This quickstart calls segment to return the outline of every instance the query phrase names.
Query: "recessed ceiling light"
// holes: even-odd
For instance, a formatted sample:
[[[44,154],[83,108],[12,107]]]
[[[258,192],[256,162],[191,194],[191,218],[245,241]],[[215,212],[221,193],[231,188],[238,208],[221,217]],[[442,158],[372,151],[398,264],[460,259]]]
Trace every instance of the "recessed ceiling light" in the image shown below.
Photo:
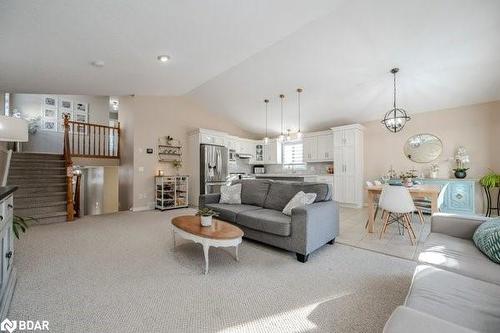
[[[94,60],[96,61],[92,61],[91,64],[92,66],[97,67],[103,67],[104,65],[104,61],[100,60]]]
[[[157,58],[159,61],[164,63],[170,60],[170,56],[166,55],[159,55]]]

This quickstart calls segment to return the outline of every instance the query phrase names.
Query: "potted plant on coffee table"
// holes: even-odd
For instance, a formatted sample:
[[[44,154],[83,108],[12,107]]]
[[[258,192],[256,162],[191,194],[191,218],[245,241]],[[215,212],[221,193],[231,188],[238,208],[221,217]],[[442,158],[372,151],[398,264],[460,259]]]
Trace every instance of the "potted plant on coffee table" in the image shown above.
[[[212,225],[212,217],[214,216],[218,216],[218,213],[206,207],[198,210],[199,211],[195,214],[200,217],[201,226],[208,227]]]

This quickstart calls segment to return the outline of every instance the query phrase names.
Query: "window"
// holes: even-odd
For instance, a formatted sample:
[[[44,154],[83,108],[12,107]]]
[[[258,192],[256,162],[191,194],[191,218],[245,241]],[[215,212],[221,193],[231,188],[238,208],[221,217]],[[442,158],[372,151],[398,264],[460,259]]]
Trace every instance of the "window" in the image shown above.
[[[283,143],[283,167],[293,169],[304,169],[305,165],[303,159],[303,143],[300,141],[296,141],[292,142],[287,142]]]

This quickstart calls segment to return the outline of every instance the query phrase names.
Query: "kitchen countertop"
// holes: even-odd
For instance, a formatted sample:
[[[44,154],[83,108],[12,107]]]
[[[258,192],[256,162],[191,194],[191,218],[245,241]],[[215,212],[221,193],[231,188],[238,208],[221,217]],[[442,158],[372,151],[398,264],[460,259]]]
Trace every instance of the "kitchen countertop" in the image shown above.
[[[291,173],[266,173],[264,174],[254,174],[255,178],[262,177],[274,177],[293,178],[313,177],[322,176],[332,176],[333,178],[333,174],[311,174]]]
[[[18,187],[16,186],[3,186],[5,187],[0,187],[0,200],[2,200],[12,193],[18,189]]]

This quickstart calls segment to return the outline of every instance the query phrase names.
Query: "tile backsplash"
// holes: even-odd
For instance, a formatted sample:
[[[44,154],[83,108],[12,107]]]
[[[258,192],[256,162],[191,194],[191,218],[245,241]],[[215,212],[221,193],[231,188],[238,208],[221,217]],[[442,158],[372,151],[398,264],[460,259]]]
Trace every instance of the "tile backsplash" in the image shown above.
[[[316,163],[307,163],[304,170],[303,168],[294,170],[298,173],[315,174],[327,174],[327,168],[333,165],[333,163],[327,162],[320,162]],[[292,170],[287,170],[280,164],[276,164],[274,165],[266,165],[266,173],[290,173]]]

